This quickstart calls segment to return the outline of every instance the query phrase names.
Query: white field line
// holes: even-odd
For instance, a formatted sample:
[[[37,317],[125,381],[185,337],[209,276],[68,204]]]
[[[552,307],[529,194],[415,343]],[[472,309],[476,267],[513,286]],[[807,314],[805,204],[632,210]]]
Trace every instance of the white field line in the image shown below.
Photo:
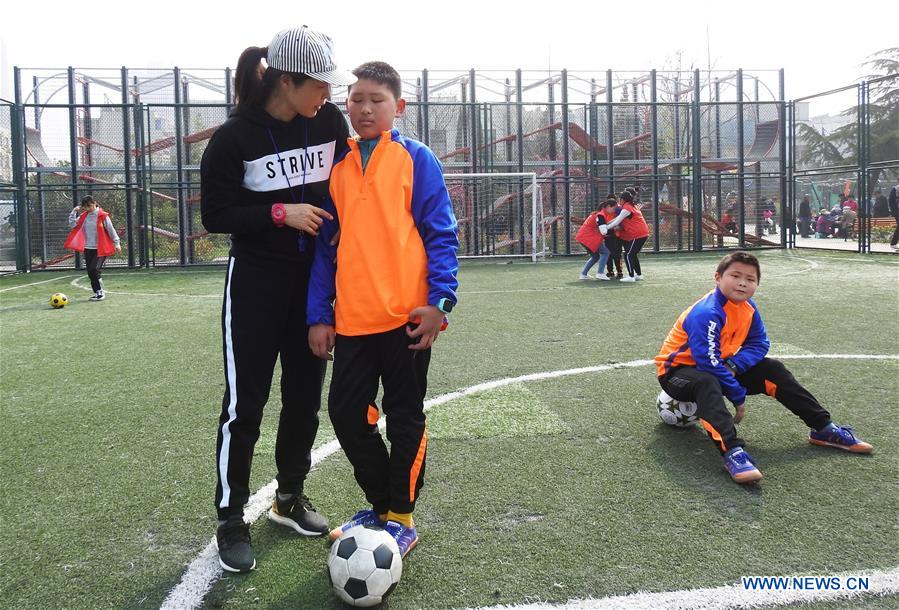
[[[222,294],[191,294],[169,293],[146,293],[104,290],[106,294],[115,295],[120,295],[146,297],[162,297],[199,298],[206,299],[211,298],[218,299],[222,299]],[[80,277],[70,282],[73,287],[86,291],[92,292],[92,288],[80,284],[86,278]]]
[[[796,256],[791,256],[790,258],[802,261],[807,263],[810,265],[808,267],[795,271],[774,275],[772,277],[783,277],[805,273],[819,267],[818,263],[807,259]]]
[[[56,277],[46,280],[6,288],[0,289],[0,292],[5,292],[18,289],[25,288],[38,285],[52,282],[70,278],[75,276],[67,275],[63,276]]]
[[[837,261],[864,262],[862,263],[884,263],[895,266],[899,264],[899,258],[894,255],[890,257],[862,258],[866,255],[859,255],[859,258],[831,257],[822,258],[822,262]]]
[[[861,605],[864,597],[894,595],[899,593],[899,567],[888,571],[862,570],[826,576],[838,576],[844,584],[849,577],[868,577],[868,591],[859,591],[836,589],[805,590],[799,589],[761,590],[746,589],[740,584],[728,585],[717,587],[653,593],[645,592],[595,599],[571,600],[561,604],[502,605],[482,608],[483,610],[656,610],[661,608],[672,610],[721,610],[763,608],[787,604],[819,602],[834,600],[851,600]]]
[[[218,562],[216,543],[214,538],[188,566],[179,584],[173,588],[160,607],[165,610],[184,610],[198,608],[215,580],[221,575],[222,569]],[[536,381],[625,368],[634,368],[653,364],[653,360],[642,359],[619,363],[536,373],[485,382],[427,400],[424,406],[425,410],[468,395],[522,382]],[[245,510],[245,521],[252,524],[265,512],[272,502],[277,486],[277,480],[272,481],[252,495]],[[828,354],[814,355],[800,355],[777,355],[778,359],[814,359],[899,360],[899,355]],[[335,438],[311,452],[313,469],[325,459],[338,451],[341,447]],[[379,427],[384,428],[384,417],[379,420]]]

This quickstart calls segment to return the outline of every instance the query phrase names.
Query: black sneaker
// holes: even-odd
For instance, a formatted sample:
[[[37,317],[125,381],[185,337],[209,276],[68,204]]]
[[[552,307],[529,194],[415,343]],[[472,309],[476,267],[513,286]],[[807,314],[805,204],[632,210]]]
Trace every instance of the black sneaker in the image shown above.
[[[256,562],[250,542],[249,526],[244,521],[242,515],[233,515],[219,526],[216,533],[216,540],[219,553],[219,562],[222,568],[231,572],[248,572],[256,568]]]
[[[271,508],[268,512],[268,518],[277,523],[288,527],[305,536],[320,536],[329,533],[329,527],[327,519],[317,512],[305,494],[300,494],[281,499],[281,494],[277,494]]]
[[[93,296],[89,297],[90,302],[91,301],[101,301],[105,299],[105,295],[103,290],[101,290],[96,292]]]

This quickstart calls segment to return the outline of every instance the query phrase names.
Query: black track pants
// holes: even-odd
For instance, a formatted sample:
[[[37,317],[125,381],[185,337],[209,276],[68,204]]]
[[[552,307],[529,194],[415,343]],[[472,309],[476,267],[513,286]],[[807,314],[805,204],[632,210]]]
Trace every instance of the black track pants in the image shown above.
[[[691,366],[674,367],[658,380],[666,393],[678,400],[697,403],[697,412],[709,436],[722,453],[736,446],[744,446],[744,442],[738,438],[732,415],[726,405],[720,384],[715,376]],[[829,414],[808,390],[801,386],[791,373],[779,360],[764,358],[756,366],[737,376],[737,381],[745,388],[748,395],[766,394],[774,398],[801,419],[809,427],[817,430],[831,422]]]
[[[337,336],[334,354],[334,365],[328,403],[330,417],[337,437],[354,470],[354,475],[367,500],[379,514],[390,510],[401,513],[412,513],[424,479],[427,442],[423,401],[426,392],[430,350],[418,351],[408,349],[410,342],[404,326],[387,332],[361,336]],[[380,378],[384,388],[382,406],[386,419],[387,437],[391,445],[389,453],[377,427],[377,413],[374,406]]]
[[[623,257],[629,276],[642,275],[640,263],[638,255],[648,238],[643,237],[633,240],[624,242],[623,249]]]
[[[622,273],[622,259],[621,254],[623,242],[613,234],[610,231],[605,238],[605,244],[610,251],[610,255],[606,265],[608,274],[613,272],[613,264],[617,271],[618,275]]]
[[[259,436],[263,409],[269,397],[275,363],[280,355],[281,364],[281,409],[275,451],[279,492],[292,493],[300,492],[311,465],[311,450],[317,431],[325,362],[314,355],[308,347],[308,328],[305,322],[307,287],[309,272],[308,264],[285,264],[231,257],[229,261],[222,315],[225,386],[217,438],[217,482],[215,498],[219,519],[242,513],[249,496],[249,480],[254,446]]]
[[[103,256],[98,256],[98,250],[85,248],[84,252],[85,262],[89,279],[90,279],[92,290],[96,293],[102,289],[101,276],[101,270],[105,262],[107,257]]]

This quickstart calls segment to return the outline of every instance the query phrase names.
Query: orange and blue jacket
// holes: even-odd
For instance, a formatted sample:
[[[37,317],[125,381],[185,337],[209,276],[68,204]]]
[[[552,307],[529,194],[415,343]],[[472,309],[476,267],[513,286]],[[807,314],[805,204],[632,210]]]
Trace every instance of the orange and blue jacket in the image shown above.
[[[349,150],[335,160],[330,179],[330,197],[322,206],[335,217],[322,225],[317,238],[307,301],[307,324],[332,324],[338,334],[349,336],[374,334],[396,329],[410,322],[409,313],[418,306],[437,305],[443,297],[456,304],[458,261],[456,253],[458,248],[457,225],[439,161],[429,148],[392,130],[383,134],[372,152],[364,171],[358,143],[351,138]],[[337,247],[329,243],[339,228],[340,236]]]
[[[757,307],[752,299],[741,303],[730,302],[717,287],[681,314],[663,343],[660,352],[655,358],[658,377],[667,374],[672,367],[690,366],[715,375],[721,384],[724,395],[736,405],[745,401],[746,389],[736,380],[735,375],[745,372],[760,362],[767,354],[770,344]]]

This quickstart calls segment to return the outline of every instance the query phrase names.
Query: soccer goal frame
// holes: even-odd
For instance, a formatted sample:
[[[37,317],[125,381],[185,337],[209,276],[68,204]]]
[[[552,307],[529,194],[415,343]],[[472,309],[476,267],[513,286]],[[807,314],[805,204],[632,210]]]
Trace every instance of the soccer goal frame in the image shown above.
[[[459,258],[530,258],[533,263],[546,254],[545,222],[542,216],[542,194],[537,174],[533,172],[491,173],[445,173],[444,178],[459,226]]]

